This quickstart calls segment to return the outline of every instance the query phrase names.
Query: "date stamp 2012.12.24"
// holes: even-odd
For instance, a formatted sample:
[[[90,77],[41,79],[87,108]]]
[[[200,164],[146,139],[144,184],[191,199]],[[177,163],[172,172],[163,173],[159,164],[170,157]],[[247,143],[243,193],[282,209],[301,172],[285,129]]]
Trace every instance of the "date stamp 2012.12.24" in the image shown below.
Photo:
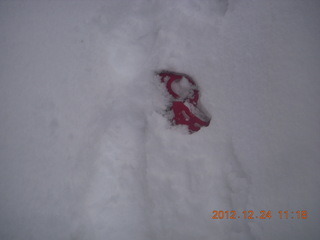
[[[281,219],[307,219],[308,217],[308,211],[306,210],[297,210],[293,211],[285,210],[274,211],[268,210],[255,211],[251,210],[239,211],[233,210],[229,211],[219,210],[215,210],[211,212],[213,214],[211,218],[214,219],[235,219],[233,220],[240,219],[271,219],[275,217]]]

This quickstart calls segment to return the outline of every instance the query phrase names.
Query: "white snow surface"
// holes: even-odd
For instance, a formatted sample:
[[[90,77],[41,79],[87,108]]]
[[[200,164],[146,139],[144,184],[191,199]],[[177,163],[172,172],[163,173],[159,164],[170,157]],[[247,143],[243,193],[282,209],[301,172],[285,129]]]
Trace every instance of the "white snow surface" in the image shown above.
[[[172,82],[171,87],[172,91],[176,94],[183,100],[187,98],[193,98],[193,88],[194,88],[190,82],[184,77],[182,77],[181,80],[176,81],[178,80]]]
[[[320,2],[315,0],[183,0],[35,1],[2,1],[0,8],[0,239],[5,240],[89,240],[246,240],[319,239],[320,204],[320,67]],[[210,126],[190,135],[184,126],[172,126],[161,113],[166,104],[166,97],[153,74],[160,70],[183,72],[193,77],[201,89],[201,104],[213,117]],[[272,219],[242,219],[244,210],[253,210],[258,217],[261,210],[272,210]],[[211,219],[214,210],[228,211],[236,210],[241,219]],[[297,219],[296,211],[308,210],[308,219]],[[289,211],[289,219],[279,219],[279,210]]]

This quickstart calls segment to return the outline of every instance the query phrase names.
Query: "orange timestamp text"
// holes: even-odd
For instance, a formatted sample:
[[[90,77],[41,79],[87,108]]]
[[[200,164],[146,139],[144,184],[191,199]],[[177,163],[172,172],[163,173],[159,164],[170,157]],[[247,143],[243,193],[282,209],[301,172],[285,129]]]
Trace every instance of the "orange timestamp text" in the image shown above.
[[[307,219],[308,217],[308,211],[306,210],[291,211],[285,210],[286,211],[281,210],[277,212],[274,214],[272,211],[268,210],[255,211],[251,210],[246,210],[241,212],[233,210],[229,211],[217,210],[215,210],[211,212],[213,213],[213,214],[211,218],[214,219],[270,219],[274,217],[272,216],[275,216],[280,219]]]

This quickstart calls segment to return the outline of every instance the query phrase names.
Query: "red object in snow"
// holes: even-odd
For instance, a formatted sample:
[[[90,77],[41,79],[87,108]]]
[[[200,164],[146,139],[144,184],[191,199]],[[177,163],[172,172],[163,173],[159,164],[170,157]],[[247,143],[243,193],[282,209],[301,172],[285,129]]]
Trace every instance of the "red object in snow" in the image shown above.
[[[191,77],[185,74],[166,71],[163,71],[157,74],[160,78],[161,82],[165,84],[168,92],[171,96],[170,106],[168,106],[168,110],[173,112],[174,118],[170,119],[173,124],[182,125],[187,125],[190,133],[192,133],[200,130],[201,127],[209,126],[211,118],[198,106],[199,96],[199,91],[198,87],[194,81]]]

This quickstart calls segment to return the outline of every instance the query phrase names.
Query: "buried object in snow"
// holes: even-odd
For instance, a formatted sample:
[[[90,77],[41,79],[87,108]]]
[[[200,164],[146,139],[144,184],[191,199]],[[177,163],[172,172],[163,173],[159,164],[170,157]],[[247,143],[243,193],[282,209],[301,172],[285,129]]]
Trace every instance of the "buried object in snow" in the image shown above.
[[[201,127],[205,127],[209,126],[211,118],[205,112],[198,103],[199,99],[199,89],[197,85],[193,79],[189,76],[185,74],[172,72],[168,71],[161,71],[156,74],[160,77],[160,81],[166,85],[166,89],[170,96],[170,101],[167,110],[173,114],[168,114],[170,122],[174,125],[187,125],[190,133],[193,133],[199,131]]]

